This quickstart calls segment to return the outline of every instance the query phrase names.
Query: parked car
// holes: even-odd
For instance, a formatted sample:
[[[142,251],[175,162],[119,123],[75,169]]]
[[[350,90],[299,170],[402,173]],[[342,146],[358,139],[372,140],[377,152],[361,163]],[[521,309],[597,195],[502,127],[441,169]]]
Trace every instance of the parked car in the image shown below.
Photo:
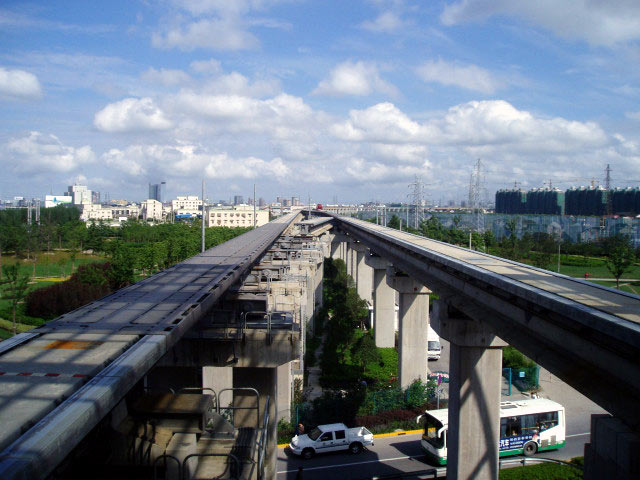
[[[369,430],[364,427],[347,428],[343,423],[337,423],[333,424],[320,425],[309,432],[309,434],[297,435],[292,438],[289,447],[292,453],[299,455],[306,459],[310,459],[317,453],[328,452],[342,450],[348,450],[353,454],[358,454],[367,446],[374,445],[373,435]]]

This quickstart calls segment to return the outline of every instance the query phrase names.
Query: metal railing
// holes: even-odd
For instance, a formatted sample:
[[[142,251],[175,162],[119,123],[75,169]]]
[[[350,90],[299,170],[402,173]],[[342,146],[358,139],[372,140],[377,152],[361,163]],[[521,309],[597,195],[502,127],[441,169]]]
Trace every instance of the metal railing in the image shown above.
[[[237,387],[233,388],[228,388],[220,390],[218,394],[218,415],[222,409],[227,410],[231,410],[232,414],[232,421],[234,419],[236,410],[256,410],[257,414],[256,430],[259,430],[260,426],[260,404],[259,406],[260,397],[258,392],[256,389],[248,387]],[[256,407],[242,407],[233,405],[233,398],[231,403],[228,407],[221,408],[222,400],[221,402],[222,393],[228,391],[232,391],[230,392],[241,391],[247,391],[255,394],[256,398]],[[235,422],[233,421],[231,422],[235,429]]]
[[[263,425],[257,434],[259,435],[258,442],[258,480],[262,480],[264,477],[264,461],[265,457],[268,438],[268,427],[270,415],[269,414],[269,407],[270,397],[268,396],[266,397],[263,421]]]
[[[216,392],[212,388],[206,387],[182,387],[177,393],[188,393],[192,392],[197,393],[197,392],[204,393],[205,391],[213,393],[212,411],[218,413],[218,399]]]

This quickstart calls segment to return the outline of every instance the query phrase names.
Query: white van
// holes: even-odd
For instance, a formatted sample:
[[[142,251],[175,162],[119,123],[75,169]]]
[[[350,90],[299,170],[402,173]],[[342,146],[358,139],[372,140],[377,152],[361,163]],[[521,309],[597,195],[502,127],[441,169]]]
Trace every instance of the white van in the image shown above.
[[[428,331],[427,342],[427,346],[428,360],[439,360],[441,355],[441,348],[440,339],[437,333],[436,333],[429,324]]]

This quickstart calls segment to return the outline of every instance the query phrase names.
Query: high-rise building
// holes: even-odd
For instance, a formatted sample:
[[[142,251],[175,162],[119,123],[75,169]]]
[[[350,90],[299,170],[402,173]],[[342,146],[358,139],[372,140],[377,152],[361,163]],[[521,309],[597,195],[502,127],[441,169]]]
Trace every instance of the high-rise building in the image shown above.
[[[294,206],[299,206],[300,204],[300,202],[299,197],[295,197],[294,195],[291,200],[291,205]]]
[[[152,199],[164,203],[164,198],[165,192],[166,182],[162,182],[158,184],[149,184],[149,190],[148,199]]]
[[[242,195],[235,195],[234,198],[234,205],[239,205],[244,203],[244,200]]]
[[[258,206],[262,207],[265,206],[265,202],[264,198],[260,197],[258,201]]]
[[[92,204],[92,191],[87,188],[87,186],[75,184],[68,187],[67,195],[73,197],[73,204],[78,205],[88,205]]]
[[[92,191],[92,196],[91,194],[93,204],[100,204],[101,202],[101,195],[99,191]]]

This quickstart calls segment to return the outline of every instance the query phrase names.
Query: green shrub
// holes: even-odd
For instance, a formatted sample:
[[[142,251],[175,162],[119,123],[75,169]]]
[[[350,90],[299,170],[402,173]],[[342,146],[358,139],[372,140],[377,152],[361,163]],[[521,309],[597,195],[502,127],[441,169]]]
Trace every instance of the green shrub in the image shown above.
[[[581,469],[571,466],[553,463],[542,463],[542,464],[504,469],[500,470],[499,475],[500,480],[580,480],[584,477]]]
[[[536,366],[535,362],[527,357],[523,354],[513,347],[508,346],[503,348],[503,352],[502,365],[503,368],[522,369],[530,368]]]

